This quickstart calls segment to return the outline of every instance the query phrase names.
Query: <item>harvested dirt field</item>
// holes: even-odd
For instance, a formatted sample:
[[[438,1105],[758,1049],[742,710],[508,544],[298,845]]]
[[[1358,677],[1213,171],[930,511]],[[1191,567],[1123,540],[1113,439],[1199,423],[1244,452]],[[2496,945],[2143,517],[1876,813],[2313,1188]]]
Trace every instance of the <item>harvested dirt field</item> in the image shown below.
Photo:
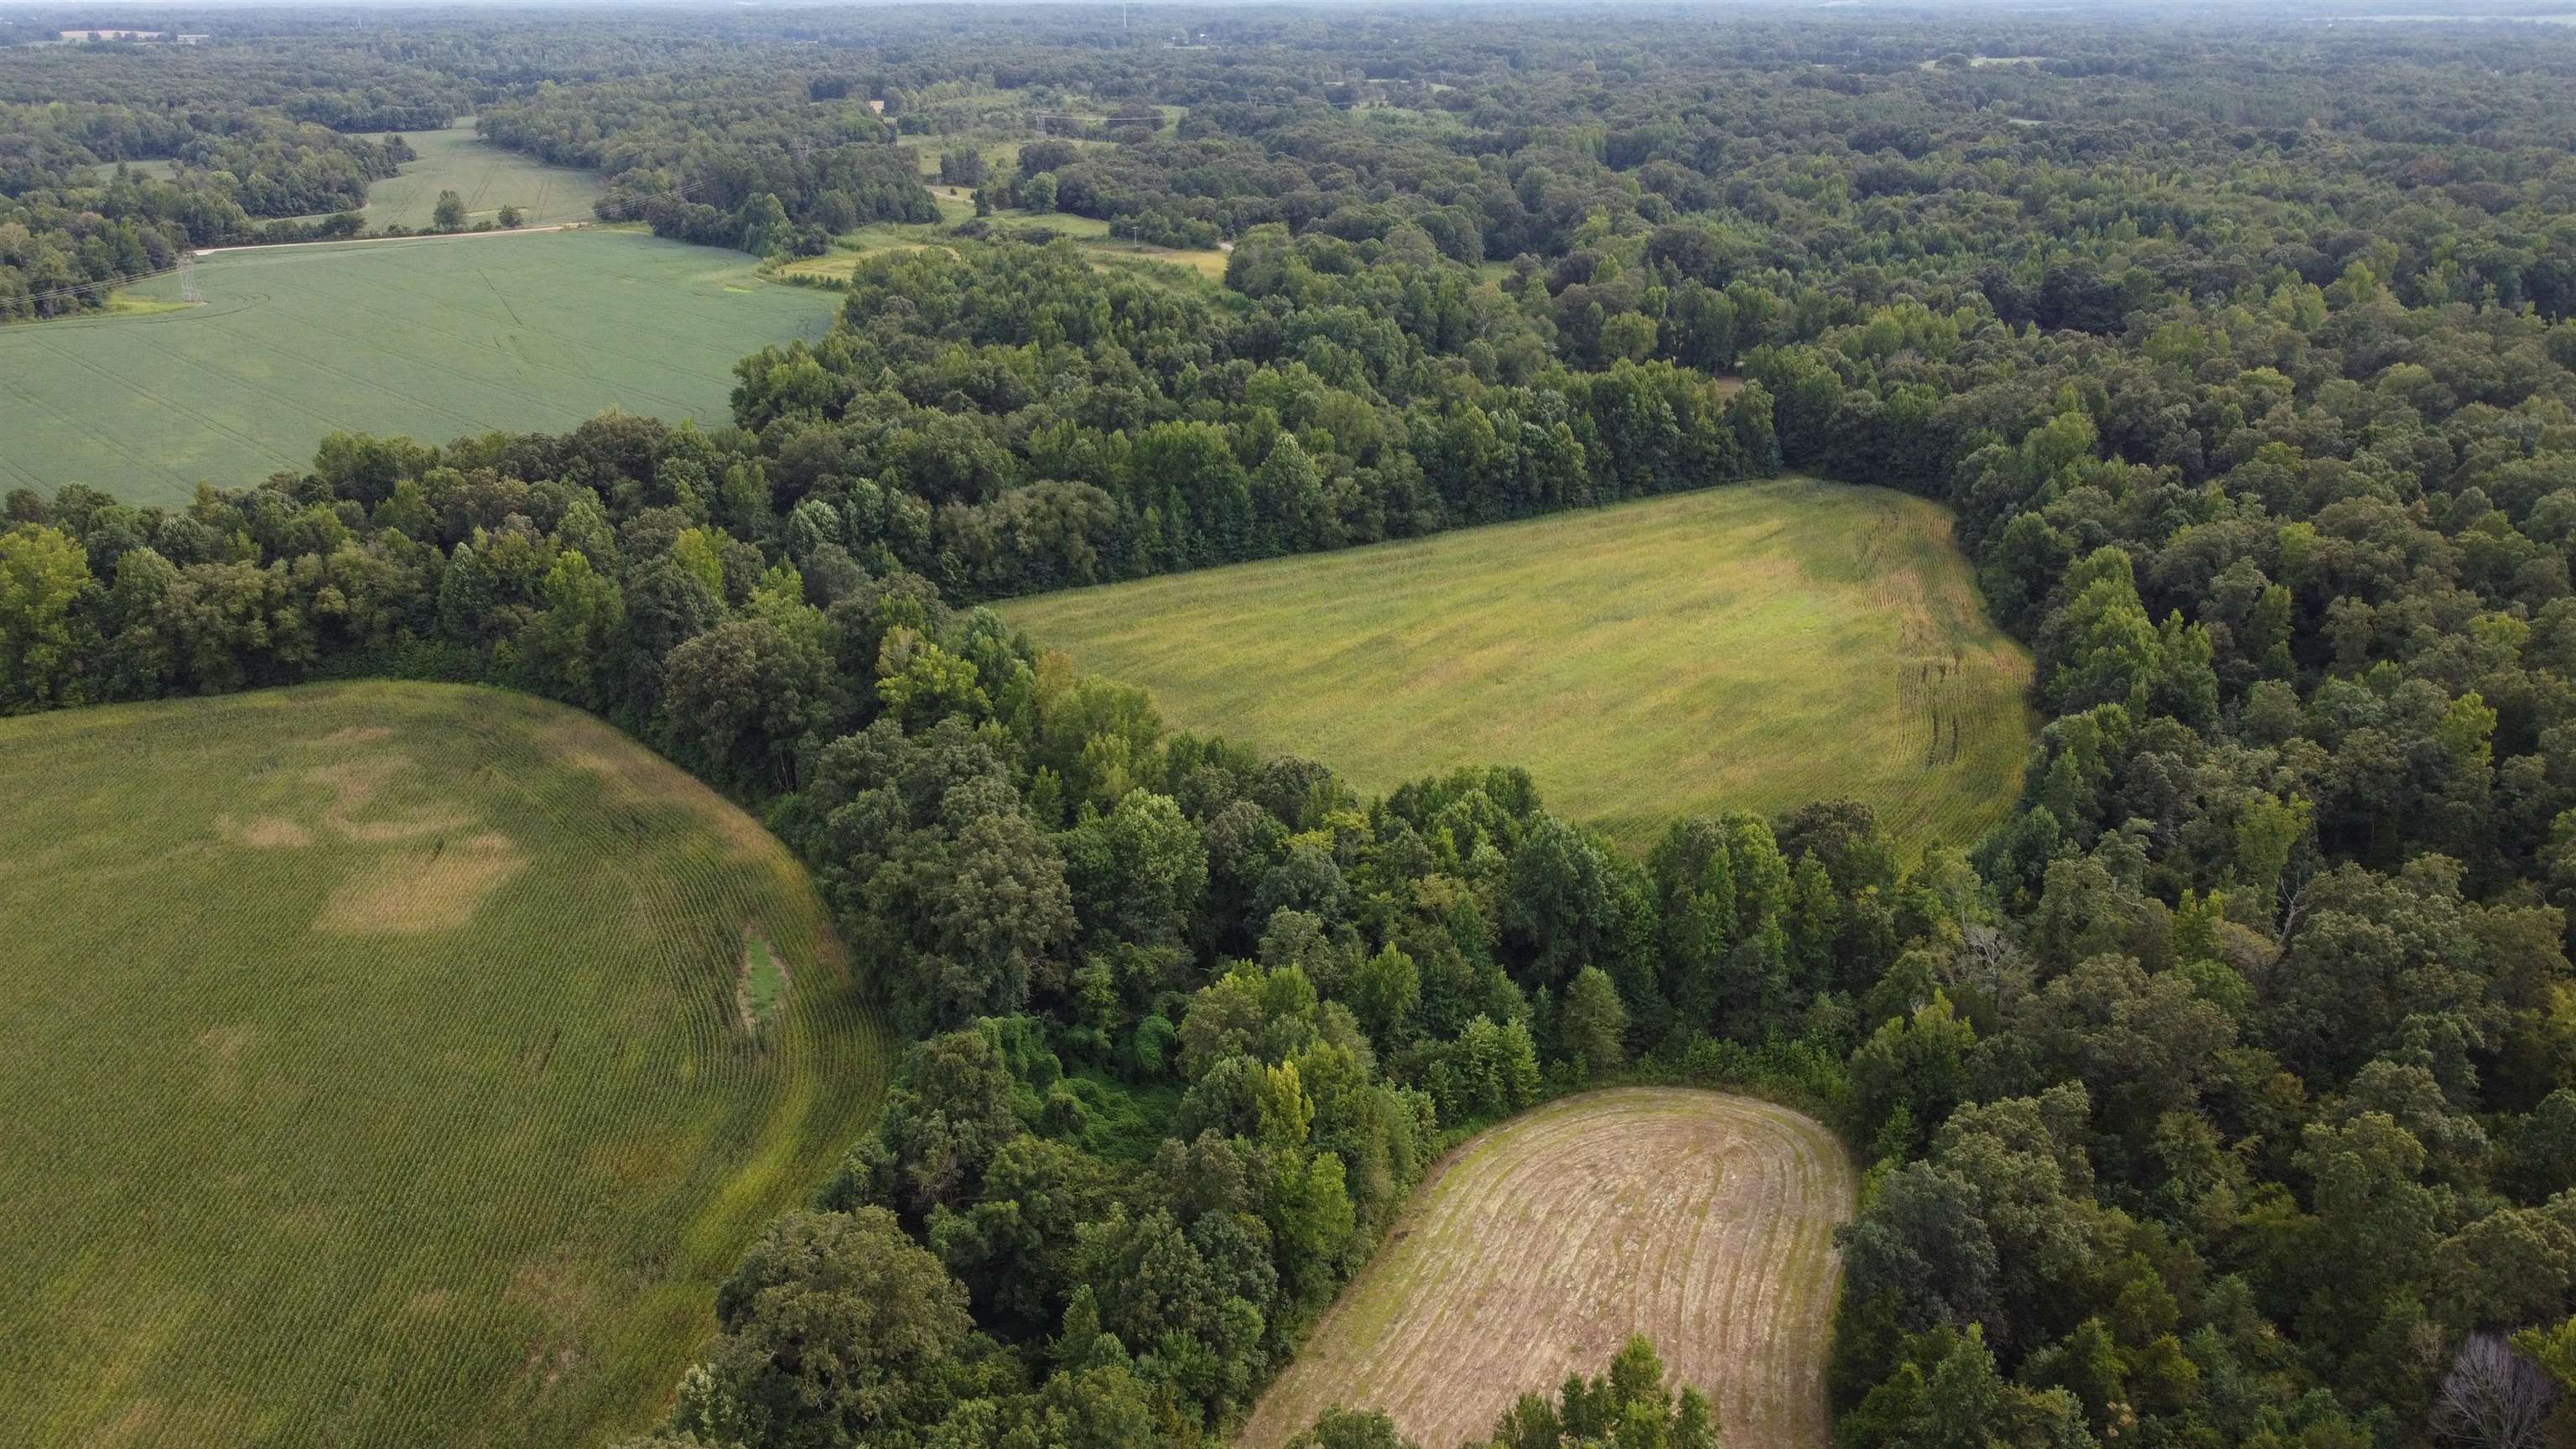
[[[1652,1337],[1673,1383],[1698,1386],[1716,1406],[1728,1449],[1816,1449],[1832,1441],[1822,1377],[1839,1265],[1830,1232],[1852,1213],[1857,1179],[1847,1153],[1825,1128],[1799,1114],[1758,1100],[1687,1089],[1633,1088],[1586,1094],[1543,1106],[1470,1140],[1434,1169],[1387,1246],[1329,1311],[1293,1364],[1257,1405],[1239,1440],[1244,1449],[1276,1449],[1331,1404],[1385,1409],[1409,1438],[1436,1449],[1484,1435],[1523,1390],[1551,1392],[1570,1370],[1596,1375],[1631,1333]]]

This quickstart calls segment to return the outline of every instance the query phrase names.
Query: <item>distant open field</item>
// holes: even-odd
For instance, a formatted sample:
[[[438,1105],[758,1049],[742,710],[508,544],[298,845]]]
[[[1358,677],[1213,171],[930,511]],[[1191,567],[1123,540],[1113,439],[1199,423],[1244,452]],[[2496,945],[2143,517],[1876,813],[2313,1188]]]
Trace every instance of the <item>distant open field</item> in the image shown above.
[[[448,129],[402,133],[421,158],[403,165],[398,176],[371,184],[363,214],[368,232],[380,232],[397,224],[414,230],[432,225],[436,201],[443,188],[458,191],[470,222],[496,220],[501,206],[516,205],[524,211],[526,225],[595,220],[592,204],[605,190],[604,178],[591,171],[551,165],[484,140],[468,125]]]
[[[432,443],[493,429],[564,429],[612,406],[665,418],[728,422],[734,362],[765,344],[824,334],[838,298],[758,279],[747,256],[624,232],[572,231],[220,252],[196,267],[206,305],[148,315],[91,317],[0,328],[0,488],[84,482],[134,502],[184,503],[200,480],[245,487],[278,470],[307,467],[315,444],[331,430],[401,433]],[[181,297],[180,279],[168,275],[127,294],[165,304]]]
[[[524,226],[596,219],[592,204],[605,190],[604,177],[587,170],[552,165],[481,139],[470,123],[445,129],[401,133],[420,157],[401,166],[399,175],[371,183],[361,215],[368,233],[380,233],[395,225],[416,230],[432,225],[437,198],[441,190],[456,189],[467,210],[469,222],[496,221],[503,205],[516,205],[524,212]],[[167,181],[177,165],[166,157],[126,163],[137,174]],[[96,168],[102,180],[113,173],[112,163]]]
[[[1407,1436],[1429,1447],[1483,1437],[1523,1391],[1551,1393],[1570,1371],[1596,1376],[1632,1333],[1652,1337],[1672,1383],[1697,1386],[1712,1399],[1728,1449],[1822,1449],[1833,1441],[1823,1379],[1839,1263],[1831,1229],[1852,1215],[1857,1183],[1848,1154],[1822,1125],[1770,1103],[1707,1092],[1640,1088],[1588,1093],[1543,1106],[1470,1140],[1433,1171],[1386,1244],[1335,1304],[1244,1426],[1240,1449],[1276,1449],[1331,1405],[1385,1410]]]
[[[1096,267],[1128,266],[1143,263],[1169,263],[1211,280],[1222,280],[1229,257],[1224,248],[1174,249],[1111,236],[1107,221],[1064,213],[1002,209],[986,218],[994,236],[1036,239],[1042,235],[1070,239],[1086,252]],[[880,252],[949,244],[949,227],[973,217],[970,189],[934,184],[929,188],[941,208],[941,223],[874,223],[834,237],[834,251],[777,264],[776,271],[783,276],[846,282],[863,258]]]
[[[1642,849],[1677,814],[1737,807],[1773,813],[1825,796],[1865,800],[1904,848],[1971,841],[2010,809],[2030,735],[2028,654],[1988,623],[1939,507],[1889,490],[1785,478],[1329,554],[1269,561],[1011,601],[1002,616],[1093,671],[1149,689],[1169,723],[1328,763],[1369,792],[1469,763],[1512,763],[1530,768],[1550,808]]]
[[[577,712],[495,690],[371,683],[0,720],[0,772],[14,795],[0,831],[0,1118],[9,1124],[0,1181],[0,1443],[51,1449],[349,1446],[575,1446],[644,1427],[713,1326],[711,1290],[766,1219],[807,1195],[879,1106],[892,1042],[857,993],[809,876],[755,821],[613,729]]]

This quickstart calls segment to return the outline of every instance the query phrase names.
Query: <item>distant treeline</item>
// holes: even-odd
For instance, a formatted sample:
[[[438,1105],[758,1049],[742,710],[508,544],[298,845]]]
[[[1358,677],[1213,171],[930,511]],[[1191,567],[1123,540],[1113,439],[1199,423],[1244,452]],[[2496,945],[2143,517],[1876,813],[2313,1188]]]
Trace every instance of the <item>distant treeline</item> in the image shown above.
[[[679,1389],[667,1440],[748,1446],[1212,1443],[1371,1245],[1441,1135],[1608,1070],[1757,1084],[1834,1120],[1875,1164],[1845,1254],[1832,1386],[1846,1446],[2388,1446],[2547,1422],[2576,1376],[2576,974],[2567,957],[2576,872],[2576,295],[2575,37],[2546,28],[2302,27],[2051,17],[1745,19],[1229,13],[1190,51],[1103,47],[1096,12],[1046,11],[854,36],[822,18],[504,30],[563,62],[804,77],[905,91],[965,77],[1191,107],[1179,135],[1038,152],[1060,204],[1209,223],[1239,238],[1223,291],[1092,271],[1074,250],[981,245],[868,260],[827,339],[745,359],[731,429],[602,418],[560,437],[329,441],[311,468],[173,511],[13,493],[0,550],[0,706],[22,710],[368,671],[498,680],[597,709],[751,804],[813,862],[840,921],[917,1037],[878,1130],[812,1207],[778,1225],[717,1299],[722,1336]],[[1364,802],[1322,767],[1163,733],[1144,699],[1013,638],[975,598],[1424,531],[1766,472],[1775,461],[1944,501],[1995,614],[2035,648],[2044,727],[2011,820],[1969,850],[1898,860],[1854,807],[1680,821],[1642,862],[1547,812],[1524,775],[1478,769]]]

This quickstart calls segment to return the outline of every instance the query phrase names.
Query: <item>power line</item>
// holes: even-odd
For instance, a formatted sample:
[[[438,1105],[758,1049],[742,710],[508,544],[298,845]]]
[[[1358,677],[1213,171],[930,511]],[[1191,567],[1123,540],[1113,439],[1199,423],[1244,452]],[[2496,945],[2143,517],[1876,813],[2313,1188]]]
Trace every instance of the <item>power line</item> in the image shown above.
[[[141,273],[123,275],[29,294],[17,300],[33,304],[73,297],[103,289],[116,289],[169,274],[182,269],[175,264]]]

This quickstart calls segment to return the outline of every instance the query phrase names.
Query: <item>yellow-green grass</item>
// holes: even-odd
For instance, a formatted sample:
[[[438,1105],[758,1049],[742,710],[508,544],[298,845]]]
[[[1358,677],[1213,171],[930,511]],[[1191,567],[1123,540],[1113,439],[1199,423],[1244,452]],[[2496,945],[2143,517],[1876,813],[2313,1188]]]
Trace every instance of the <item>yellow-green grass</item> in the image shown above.
[[[1178,249],[1127,241],[1083,243],[1095,267],[1112,267],[1142,265],[1178,267],[1206,280],[1221,282],[1226,272],[1230,254],[1222,248]]]
[[[216,253],[194,269],[206,303],[156,315],[87,317],[0,328],[0,489],[86,483],[131,502],[185,505],[200,481],[242,488],[278,471],[307,468],[319,441],[332,430],[401,433],[429,443],[494,430],[564,430],[608,409],[716,424],[727,422],[737,359],[768,344],[824,335],[836,306],[828,294],[763,281],[746,255],[618,231],[586,230],[288,247]],[[123,294],[149,303],[176,304],[181,279],[164,275]]]
[[[480,138],[470,125],[439,130],[402,133],[420,157],[401,166],[398,175],[372,183],[363,215],[368,231],[381,232],[396,225],[415,230],[431,227],[440,191],[455,190],[466,208],[468,223],[497,220],[502,207],[516,205],[524,214],[523,225],[595,220],[593,202],[605,192],[605,181],[593,171],[552,165]]]
[[[1831,1230],[1853,1213],[1857,1180],[1848,1153],[1823,1126],[1761,1100],[1683,1089],[1631,1088],[1561,1098],[1474,1138],[1433,1169],[1380,1252],[1341,1296],[1254,1410],[1238,1439],[1242,1449],[1276,1449],[1331,1405],[1385,1410],[1414,1442],[1440,1446],[1481,1439],[1523,1391],[1549,1392],[1571,1371],[1597,1376],[1632,1333],[1653,1339],[1674,1385],[1691,1384],[1710,1397],[1731,1449],[1822,1449],[1832,1441],[1823,1377],[1839,1263]]]
[[[711,1290],[769,1216],[804,1199],[878,1108],[894,1043],[859,994],[809,875],[758,823],[626,737],[585,715],[519,695],[457,686],[350,684],[0,720],[0,771],[13,797],[0,823],[0,1242],[0,1441],[13,1446],[580,1446],[648,1425],[712,1327]],[[746,939],[774,952],[776,1005],[753,1025],[738,1004],[754,987]]]
[[[938,176],[942,154],[972,148],[982,153],[990,174],[998,180],[1015,171],[1022,142],[1017,140],[997,141],[970,136],[909,134],[897,137],[896,144],[914,154],[925,178]]]
[[[1041,233],[1073,240],[1100,267],[1153,263],[1174,265],[1209,280],[1223,280],[1229,255],[1222,248],[1174,249],[1113,237],[1105,220],[1062,213],[1034,213],[1017,209],[1001,209],[986,218],[995,237],[1028,239]],[[846,283],[864,257],[887,251],[905,251],[948,244],[954,223],[973,218],[970,190],[933,185],[930,190],[943,211],[941,223],[876,223],[836,236],[832,253],[777,263],[771,275],[810,282]]]
[[[162,157],[127,161],[122,163],[132,174],[149,180],[168,181],[174,177],[178,163],[174,158]],[[112,179],[120,162],[101,163],[93,169],[93,176],[101,183]]]
[[[1822,797],[1866,801],[1907,855],[1929,843],[1967,844],[2009,810],[2030,736],[2028,655],[1987,621],[1941,508],[1889,490],[1792,479],[1715,489],[1334,553],[1274,560],[1006,602],[1003,617],[1092,671],[1147,688],[1171,724],[1325,762],[1367,792],[1472,763],[1515,763],[1531,770],[1549,807],[1641,850],[1677,815],[1738,807],[1773,814]]]

